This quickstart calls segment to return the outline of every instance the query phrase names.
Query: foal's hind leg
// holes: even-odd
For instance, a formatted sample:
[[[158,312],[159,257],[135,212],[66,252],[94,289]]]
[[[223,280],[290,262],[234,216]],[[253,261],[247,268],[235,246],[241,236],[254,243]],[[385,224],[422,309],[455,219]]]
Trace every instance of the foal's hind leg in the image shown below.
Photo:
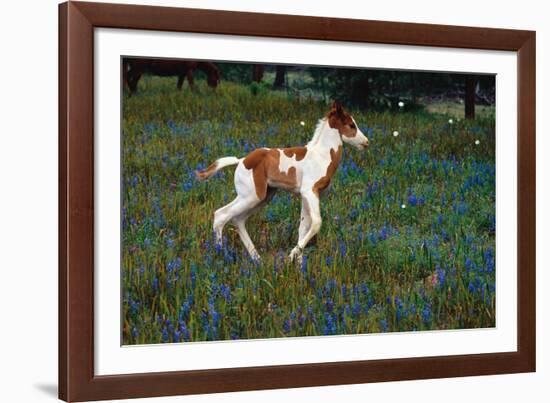
[[[234,218],[233,221],[237,228],[238,233],[249,254],[253,260],[259,261],[260,257],[247,231],[246,226],[246,221],[251,215],[259,210],[263,207],[270,201],[272,197],[276,190],[270,188],[267,192],[267,196],[254,207],[250,210]]]
[[[216,238],[216,243],[221,246],[222,243],[223,228],[228,222],[252,209],[259,203],[258,199],[254,197],[249,197],[237,196],[232,202],[216,211],[214,215],[214,224],[213,226]]]
[[[252,209],[249,213],[245,213],[241,215],[234,218],[233,221],[235,223],[239,235],[241,240],[246,248],[251,258],[256,261],[260,261],[260,256],[255,247],[248,233],[245,225],[248,218],[252,213],[256,209]]]

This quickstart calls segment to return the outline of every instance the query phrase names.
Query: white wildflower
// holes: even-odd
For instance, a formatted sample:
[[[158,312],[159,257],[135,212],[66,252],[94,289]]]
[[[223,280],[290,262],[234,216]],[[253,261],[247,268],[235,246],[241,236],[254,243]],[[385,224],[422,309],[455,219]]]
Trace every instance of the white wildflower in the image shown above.
[[[453,123],[453,119],[449,119],[448,122],[448,123],[452,125]]]
[[[477,145],[481,144],[480,143],[480,140],[476,140],[475,143]]]
[[[400,108],[404,107],[404,102],[400,101],[399,100],[398,105]]]
[[[402,209],[405,209],[406,207],[405,203],[404,205],[403,203],[401,206]]]
[[[394,131],[393,134],[394,138],[395,137],[399,136],[399,132],[398,131]]]
[[[304,121],[300,121],[300,125],[303,126],[305,126],[305,122]]]

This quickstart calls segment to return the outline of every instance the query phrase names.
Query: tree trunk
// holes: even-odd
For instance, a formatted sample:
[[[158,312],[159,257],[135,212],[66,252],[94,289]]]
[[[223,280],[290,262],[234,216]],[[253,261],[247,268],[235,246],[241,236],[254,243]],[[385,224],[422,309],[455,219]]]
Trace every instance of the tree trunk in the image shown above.
[[[416,73],[414,72],[412,72],[410,76],[411,84],[411,103],[414,105],[416,105],[417,101],[417,84]]]
[[[285,86],[285,80],[286,66],[279,65],[277,66],[276,67],[276,75],[275,80],[273,86],[275,89],[279,89]]]
[[[264,66],[260,64],[255,64],[253,65],[252,80],[255,82],[261,82],[262,79],[264,74]]]
[[[465,79],[465,119],[475,119],[475,96],[476,78],[471,75],[467,75]]]

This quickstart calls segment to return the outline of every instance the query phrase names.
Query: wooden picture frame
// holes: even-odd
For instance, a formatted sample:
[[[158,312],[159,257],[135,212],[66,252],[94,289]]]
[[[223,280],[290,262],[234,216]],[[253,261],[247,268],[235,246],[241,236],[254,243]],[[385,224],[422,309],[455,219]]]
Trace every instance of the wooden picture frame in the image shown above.
[[[526,372],[535,372],[535,32],[527,31],[389,22],[144,6],[68,2],[59,5],[59,398],[68,401],[129,398],[375,382]],[[94,48],[93,31],[99,27],[304,39],[512,51],[517,52],[518,66],[517,138],[518,160],[517,223],[518,255],[517,278],[518,293],[517,332],[518,348],[516,352],[309,364],[103,376],[94,376],[94,126]]]

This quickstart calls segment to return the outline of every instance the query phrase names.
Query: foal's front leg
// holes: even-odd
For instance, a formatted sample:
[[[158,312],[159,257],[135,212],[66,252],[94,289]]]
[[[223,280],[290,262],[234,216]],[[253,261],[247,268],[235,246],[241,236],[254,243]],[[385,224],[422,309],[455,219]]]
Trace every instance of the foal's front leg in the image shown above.
[[[311,220],[310,216],[306,202],[304,198],[302,198],[301,213],[299,229],[299,236],[298,241],[304,237],[309,229],[311,224]]]
[[[310,240],[319,232],[322,222],[319,203],[319,198],[314,192],[309,192],[302,196],[302,211],[309,212],[309,227],[302,236],[304,228],[300,225],[300,234],[297,246],[293,248],[288,258],[292,261],[296,258],[298,258],[298,262],[301,263],[303,250]]]

